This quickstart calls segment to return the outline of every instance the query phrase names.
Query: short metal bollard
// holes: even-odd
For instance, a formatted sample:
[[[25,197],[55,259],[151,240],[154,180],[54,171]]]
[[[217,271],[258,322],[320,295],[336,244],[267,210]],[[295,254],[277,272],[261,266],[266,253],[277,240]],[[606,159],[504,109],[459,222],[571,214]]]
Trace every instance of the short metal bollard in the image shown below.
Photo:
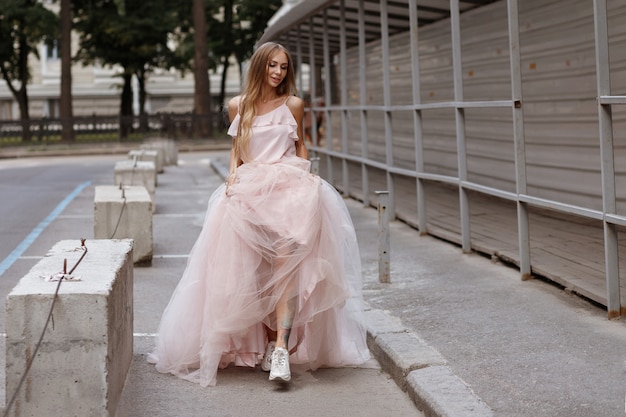
[[[379,282],[384,283],[390,283],[390,251],[389,228],[389,215],[388,211],[389,199],[389,191],[375,191],[379,198],[378,207],[378,248]]]
[[[315,175],[319,175],[319,164],[320,158],[318,157],[312,157],[310,158],[311,164],[311,173],[313,173]]]

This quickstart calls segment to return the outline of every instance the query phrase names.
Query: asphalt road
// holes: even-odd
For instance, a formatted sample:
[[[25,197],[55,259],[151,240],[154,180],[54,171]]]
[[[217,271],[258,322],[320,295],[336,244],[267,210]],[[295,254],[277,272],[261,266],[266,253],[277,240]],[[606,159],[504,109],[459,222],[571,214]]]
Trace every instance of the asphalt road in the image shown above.
[[[31,159],[9,159],[0,161],[0,231],[0,259],[5,260],[17,246],[61,203],[82,183],[102,180],[105,175],[110,174],[110,162],[99,158],[35,158]],[[8,264],[8,260],[0,271],[4,272]]]
[[[43,233],[55,229],[55,220],[66,217],[73,225],[63,232],[65,236],[89,238],[93,236],[93,211],[72,211],[71,203],[76,200],[93,199],[93,186],[97,184],[112,184],[113,180],[112,164],[121,156],[83,156],[79,157],[55,157],[12,159],[0,159],[0,261],[0,311],[4,310],[4,299],[6,295],[24,273],[35,263],[38,257],[46,253],[59,234]],[[4,320],[0,325],[4,329]]]

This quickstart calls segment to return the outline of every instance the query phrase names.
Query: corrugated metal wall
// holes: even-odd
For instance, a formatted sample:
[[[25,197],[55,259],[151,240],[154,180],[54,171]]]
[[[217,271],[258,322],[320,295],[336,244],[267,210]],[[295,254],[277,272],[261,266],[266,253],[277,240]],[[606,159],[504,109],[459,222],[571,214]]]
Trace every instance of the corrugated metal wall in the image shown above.
[[[626,234],[626,3],[622,0],[501,0],[459,13],[459,0],[437,2],[438,7],[449,7],[451,17],[418,26],[414,18],[404,31],[389,34],[384,1],[339,0],[326,2],[319,9],[295,23],[284,22],[282,32],[274,31],[277,40],[317,53],[299,56],[305,62],[317,60],[325,86],[302,86],[304,90],[324,91],[326,105],[317,108],[326,115],[321,141],[311,151],[320,157],[320,174],[345,193],[374,206],[378,190],[390,190],[390,210],[401,219],[426,232],[460,244],[464,251],[476,250],[519,266],[522,278],[538,274],[607,307],[609,317],[626,314]],[[362,36],[355,42],[355,19],[362,23],[363,7],[369,8],[367,44]],[[393,3],[394,9],[403,3],[411,13],[426,5],[420,0]],[[376,2],[380,8],[380,33],[376,35],[371,13]],[[327,56],[329,39],[335,39],[334,54]],[[396,29],[400,15],[394,11]]]
[[[520,35],[528,191],[529,195],[602,211],[602,196],[596,96],[594,29],[592,2],[588,0],[525,0],[520,3]],[[506,1],[502,1],[462,14],[461,19],[464,100],[507,100],[511,95]],[[515,192],[515,176],[512,117],[509,108],[466,109],[466,128],[468,181],[508,191]],[[454,101],[450,22],[445,20],[420,28],[419,41],[421,95],[423,103]],[[422,111],[425,172],[457,176],[455,115],[452,109],[435,109]],[[390,39],[390,55],[392,105],[400,105],[412,103],[409,45],[409,33],[403,33]],[[615,0],[610,3],[611,48],[613,87],[618,94],[626,89],[626,32],[626,3]],[[412,113],[407,111],[393,114],[394,165],[412,170],[415,166]],[[367,105],[382,105],[383,95],[381,42],[375,42],[367,45]],[[626,142],[624,129],[616,128],[615,141],[616,172],[618,213],[626,215]],[[383,113],[370,110],[368,117],[368,147],[370,159],[385,162]],[[358,115],[350,117],[351,153],[360,154]],[[359,77],[348,77],[350,105],[359,105]],[[348,50],[348,73],[358,74],[358,48]],[[624,125],[624,111],[613,114],[618,127]],[[335,132],[339,132],[339,117],[333,117]]]

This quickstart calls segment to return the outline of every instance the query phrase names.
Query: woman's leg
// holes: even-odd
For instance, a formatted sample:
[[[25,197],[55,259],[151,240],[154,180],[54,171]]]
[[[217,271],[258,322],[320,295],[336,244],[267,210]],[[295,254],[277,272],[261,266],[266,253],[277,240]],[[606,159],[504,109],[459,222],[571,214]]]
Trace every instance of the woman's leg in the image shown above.
[[[268,340],[268,342],[276,341],[277,339],[277,332],[266,325],[264,325],[266,332]]]
[[[291,272],[288,272],[288,275],[284,278],[287,282],[277,303],[275,311],[276,317],[276,347],[288,349],[288,343],[292,326],[294,320],[296,303],[296,298],[293,293],[293,283],[290,279]],[[282,270],[286,267],[286,263],[290,256],[281,253],[276,257],[274,266],[276,271],[281,274],[286,273]]]
[[[291,294],[288,287],[285,292],[280,298],[276,307],[277,330],[276,335],[276,347],[288,349],[288,343],[294,318],[295,314],[296,297]]]
[[[276,319],[277,336],[275,348],[271,358],[270,381],[290,381],[291,377],[290,373],[288,343],[294,319],[297,299],[293,293],[293,283],[288,275],[285,278],[286,284],[282,289],[282,293],[277,303],[275,311]],[[285,257],[278,255],[275,264],[275,271],[285,273],[280,270],[285,267]]]
[[[288,264],[292,250],[287,250],[287,248],[283,248],[277,254],[274,264],[274,271],[280,274],[285,274],[284,280],[287,282],[282,289],[282,293],[276,305],[276,347],[288,349],[289,343],[289,336],[291,333],[291,328],[296,310],[296,298],[293,290],[294,286],[293,279],[293,271],[289,270],[290,266]]]

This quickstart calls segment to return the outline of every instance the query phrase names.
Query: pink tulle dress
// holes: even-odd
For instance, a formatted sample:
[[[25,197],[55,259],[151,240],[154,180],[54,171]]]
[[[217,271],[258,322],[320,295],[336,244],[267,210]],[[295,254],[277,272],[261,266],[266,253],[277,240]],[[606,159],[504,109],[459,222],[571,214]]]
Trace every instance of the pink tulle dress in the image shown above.
[[[268,342],[266,327],[276,330],[275,307],[284,293],[296,298],[296,311],[289,342],[290,362],[311,369],[362,364],[370,358],[362,317],[363,307],[360,259],[354,228],[345,203],[332,186],[309,171],[310,162],[296,156],[297,122],[284,102],[274,110],[256,117],[253,123],[248,158],[237,170],[236,180],[227,193],[223,184],[211,196],[202,230],[190,253],[186,268],[161,318],[155,349],[149,358],[158,371],[172,374],[205,386],[215,385],[217,369],[231,365],[254,367],[261,362]],[[236,137],[239,120],[238,114],[227,133]]]

